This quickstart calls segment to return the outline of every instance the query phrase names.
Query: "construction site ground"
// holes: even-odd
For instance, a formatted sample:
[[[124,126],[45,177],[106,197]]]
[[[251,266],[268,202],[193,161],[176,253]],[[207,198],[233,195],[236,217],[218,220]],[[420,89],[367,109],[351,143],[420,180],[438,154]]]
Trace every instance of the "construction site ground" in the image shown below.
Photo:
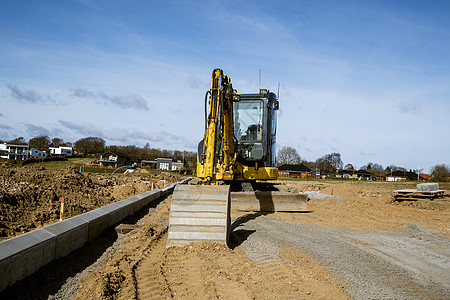
[[[169,216],[170,198],[147,207],[123,223],[143,225],[127,234],[118,234],[112,229],[82,248],[42,268],[33,275],[17,283],[0,294],[1,299],[210,299],[367,299],[447,299],[450,294],[449,187],[441,183],[440,188],[447,191],[443,199],[393,202],[393,191],[403,188],[414,188],[416,183],[399,183],[352,181],[277,181],[283,189],[310,193],[309,212],[297,213],[251,213],[232,211],[232,230],[229,246],[211,243],[199,243],[184,247],[166,247]],[[134,181],[113,185],[116,188],[104,189],[103,193],[111,192],[118,187],[132,185],[136,192],[141,179],[135,176]],[[76,174],[68,173],[82,181],[97,175]],[[2,170],[2,180],[11,182]],[[44,174],[45,170],[35,170],[36,174]],[[103,180],[118,180],[107,176]],[[122,175],[125,181],[131,179]],[[109,203],[98,203],[94,205],[104,205]],[[114,197],[111,201],[122,200]]]

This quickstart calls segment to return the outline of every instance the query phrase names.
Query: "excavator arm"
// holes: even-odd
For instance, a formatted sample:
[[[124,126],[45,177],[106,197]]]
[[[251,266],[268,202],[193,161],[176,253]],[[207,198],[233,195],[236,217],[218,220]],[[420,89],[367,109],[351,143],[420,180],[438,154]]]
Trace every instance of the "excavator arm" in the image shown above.
[[[212,75],[211,88],[207,93],[205,98],[208,114],[205,118],[206,125],[204,138],[202,142],[203,144],[203,153],[198,154],[197,176],[204,179],[206,184],[213,184],[220,180],[233,180],[233,164],[235,163],[233,115],[233,102],[238,102],[240,94],[233,89],[230,78],[224,74],[221,69],[214,69]]]

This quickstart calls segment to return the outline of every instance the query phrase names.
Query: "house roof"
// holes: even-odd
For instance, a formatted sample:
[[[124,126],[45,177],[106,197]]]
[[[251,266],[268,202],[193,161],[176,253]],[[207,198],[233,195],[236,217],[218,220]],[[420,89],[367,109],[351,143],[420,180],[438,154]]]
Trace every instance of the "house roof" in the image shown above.
[[[365,170],[361,169],[356,172],[358,176],[372,176],[372,173],[369,172]]]
[[[417,180],[417,174],[413,172],[398,170],[397,171],[393,171],[392,174],[388,174],[385,176],[390,177],[397,177],[406,178],[412,180]],[[420,176],[424,175],[426,174],[420,174]],[[422,177],[425,179],[427,178]]]
[[[118,156],[118,157],[122,157],[128,159],[130,159],[132,161],[139,161],[142,159],[139,157],[133,156],[129,156],[121,153],[119,152],[108,151],[102,154],[102,156],[104,156],[108,154],[112,154]]]
[[[338,171],[338,174],[341,175],[346,174],[350,174],[352,175],[356,173],[356,171],[354,170],[342,170]]]
[[[426,180],[430,179],[431,175],[425,174],[419,174],[419,176]]]
[[[105,152],[101,155],[103,156],[108,154],[112,154],[119,157],[126,157],[124,158],[128,157],[128,156],[118,152],[108,151],[106,152]]]
[[[311,172],[312,170],[308,167],[303,164],[296,165],[292,164],[285,164],[278,167],[279,172],[280,171],[284,171],[301,172]]]

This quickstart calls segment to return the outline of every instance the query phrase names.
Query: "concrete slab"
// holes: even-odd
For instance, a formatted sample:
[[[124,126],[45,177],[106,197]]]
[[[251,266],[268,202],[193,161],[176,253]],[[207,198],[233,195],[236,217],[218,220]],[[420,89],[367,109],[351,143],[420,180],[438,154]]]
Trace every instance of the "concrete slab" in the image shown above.
[[[67,255],[72,251],[83,246],[88,240],[89,229],[88,222],[84,219],[77,216],[52,224],[43,228],[45,230],[55,235],[56,237],[56,251],[55,258],[63,257]]]
[[[55,258],[56,242],[56,236],[53,234],[41,228],[13,238],[0,242],[0,291],[11,285],[17,281],[22,279],[28,276]]]
[[[120,222],[124,217],[124,210],[123,206],[118,203],[113,203],[111,204],[100,208],[99,211],[104,213],[109,214],[109,226],[112,226]]]
[[[142,194],[143,196],[144,194],[143,202],[143,206],[145,206],[152,202],[153,201],[157,199],[158,199],[158,197],[162,195],[161,190],[157,189],[155,190],[149,191]]]
[[[163,195],[167,196],[168,195],[172,193],[175,187],[174,185],[171,185],[167,187],[162,189],[161,192],[162,190]]]
[[[128,213],[123,217],[132,215],[135,213],[142,207],[141,204],[141,198],[136,196],[135,196],[116,202],[124,206],[125,210],[124,212]]]
[[[109,229],[110,219],[110,215],[101,210],[101,208],[99,208],[92,211],[77,216],[84,219],[89,222],[88,226],[88,230],[89,232],[88,236],[88,240],[90,240],[104,232],[108,227]]]
[[[421,184],[417,184],[417,191],[438,191],[439,189],[439,184],[437,183],[423,183]]]

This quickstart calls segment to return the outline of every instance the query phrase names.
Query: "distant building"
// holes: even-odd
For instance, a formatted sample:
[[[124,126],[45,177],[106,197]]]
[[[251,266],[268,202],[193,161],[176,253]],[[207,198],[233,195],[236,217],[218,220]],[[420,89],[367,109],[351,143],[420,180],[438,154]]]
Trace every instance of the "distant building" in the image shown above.
[[[361,179],[363,179],[372,180],[373,178],[373,174],[365,170],[361,169],[357,171],[356,170],[357,177]]]
[[[352,178],[357,179],[358,177],[357,172],[354,170],[341,170],[337,172],[336,177],[341,178]]]
[[[50,156],[72,156],[73,154],[73,148],[71,147],[60,146],[58,147],[49,147],[50,152]]]
[[[47,153],[44,151],[33,148],[32,147],[29,151],[29,158],[43,158],[47,157]]]
[[[114,167],[121,167],[121,166],[137,164],[141,162],[141,158],[133,156],[128,156],[120,153],[108,151],[108,152],[103,153],[100,157],[99,161],[101,166]]]
[[[24,160],[28,158],[29,156],[29,147],[26,145],[16,145],[4,143],[0,144],[0,157],[3,158],[17,160]]]
[[[278,167],[278,175],[281,177],[303,178],[305,178],[309,177],[313,175],[313,170],[303,164],[293,165],[295,164],[285,164]]]
[[[395,171],[391,173],[386,175],[386,180],[389,181],[419,181],[424,181],[429,180],[430,176],[426,174],[419,174],[409,171],[403,170],[405,171],[399,170]]]
[[[174,171],[182,169],[184,166],[184,160],[181,158],[169,158],[159,157],[154,160],[155,161],[147,160],[142,160],[141,163],[142,166],[148,166],[153,169],[166,170],[170,171]]]

